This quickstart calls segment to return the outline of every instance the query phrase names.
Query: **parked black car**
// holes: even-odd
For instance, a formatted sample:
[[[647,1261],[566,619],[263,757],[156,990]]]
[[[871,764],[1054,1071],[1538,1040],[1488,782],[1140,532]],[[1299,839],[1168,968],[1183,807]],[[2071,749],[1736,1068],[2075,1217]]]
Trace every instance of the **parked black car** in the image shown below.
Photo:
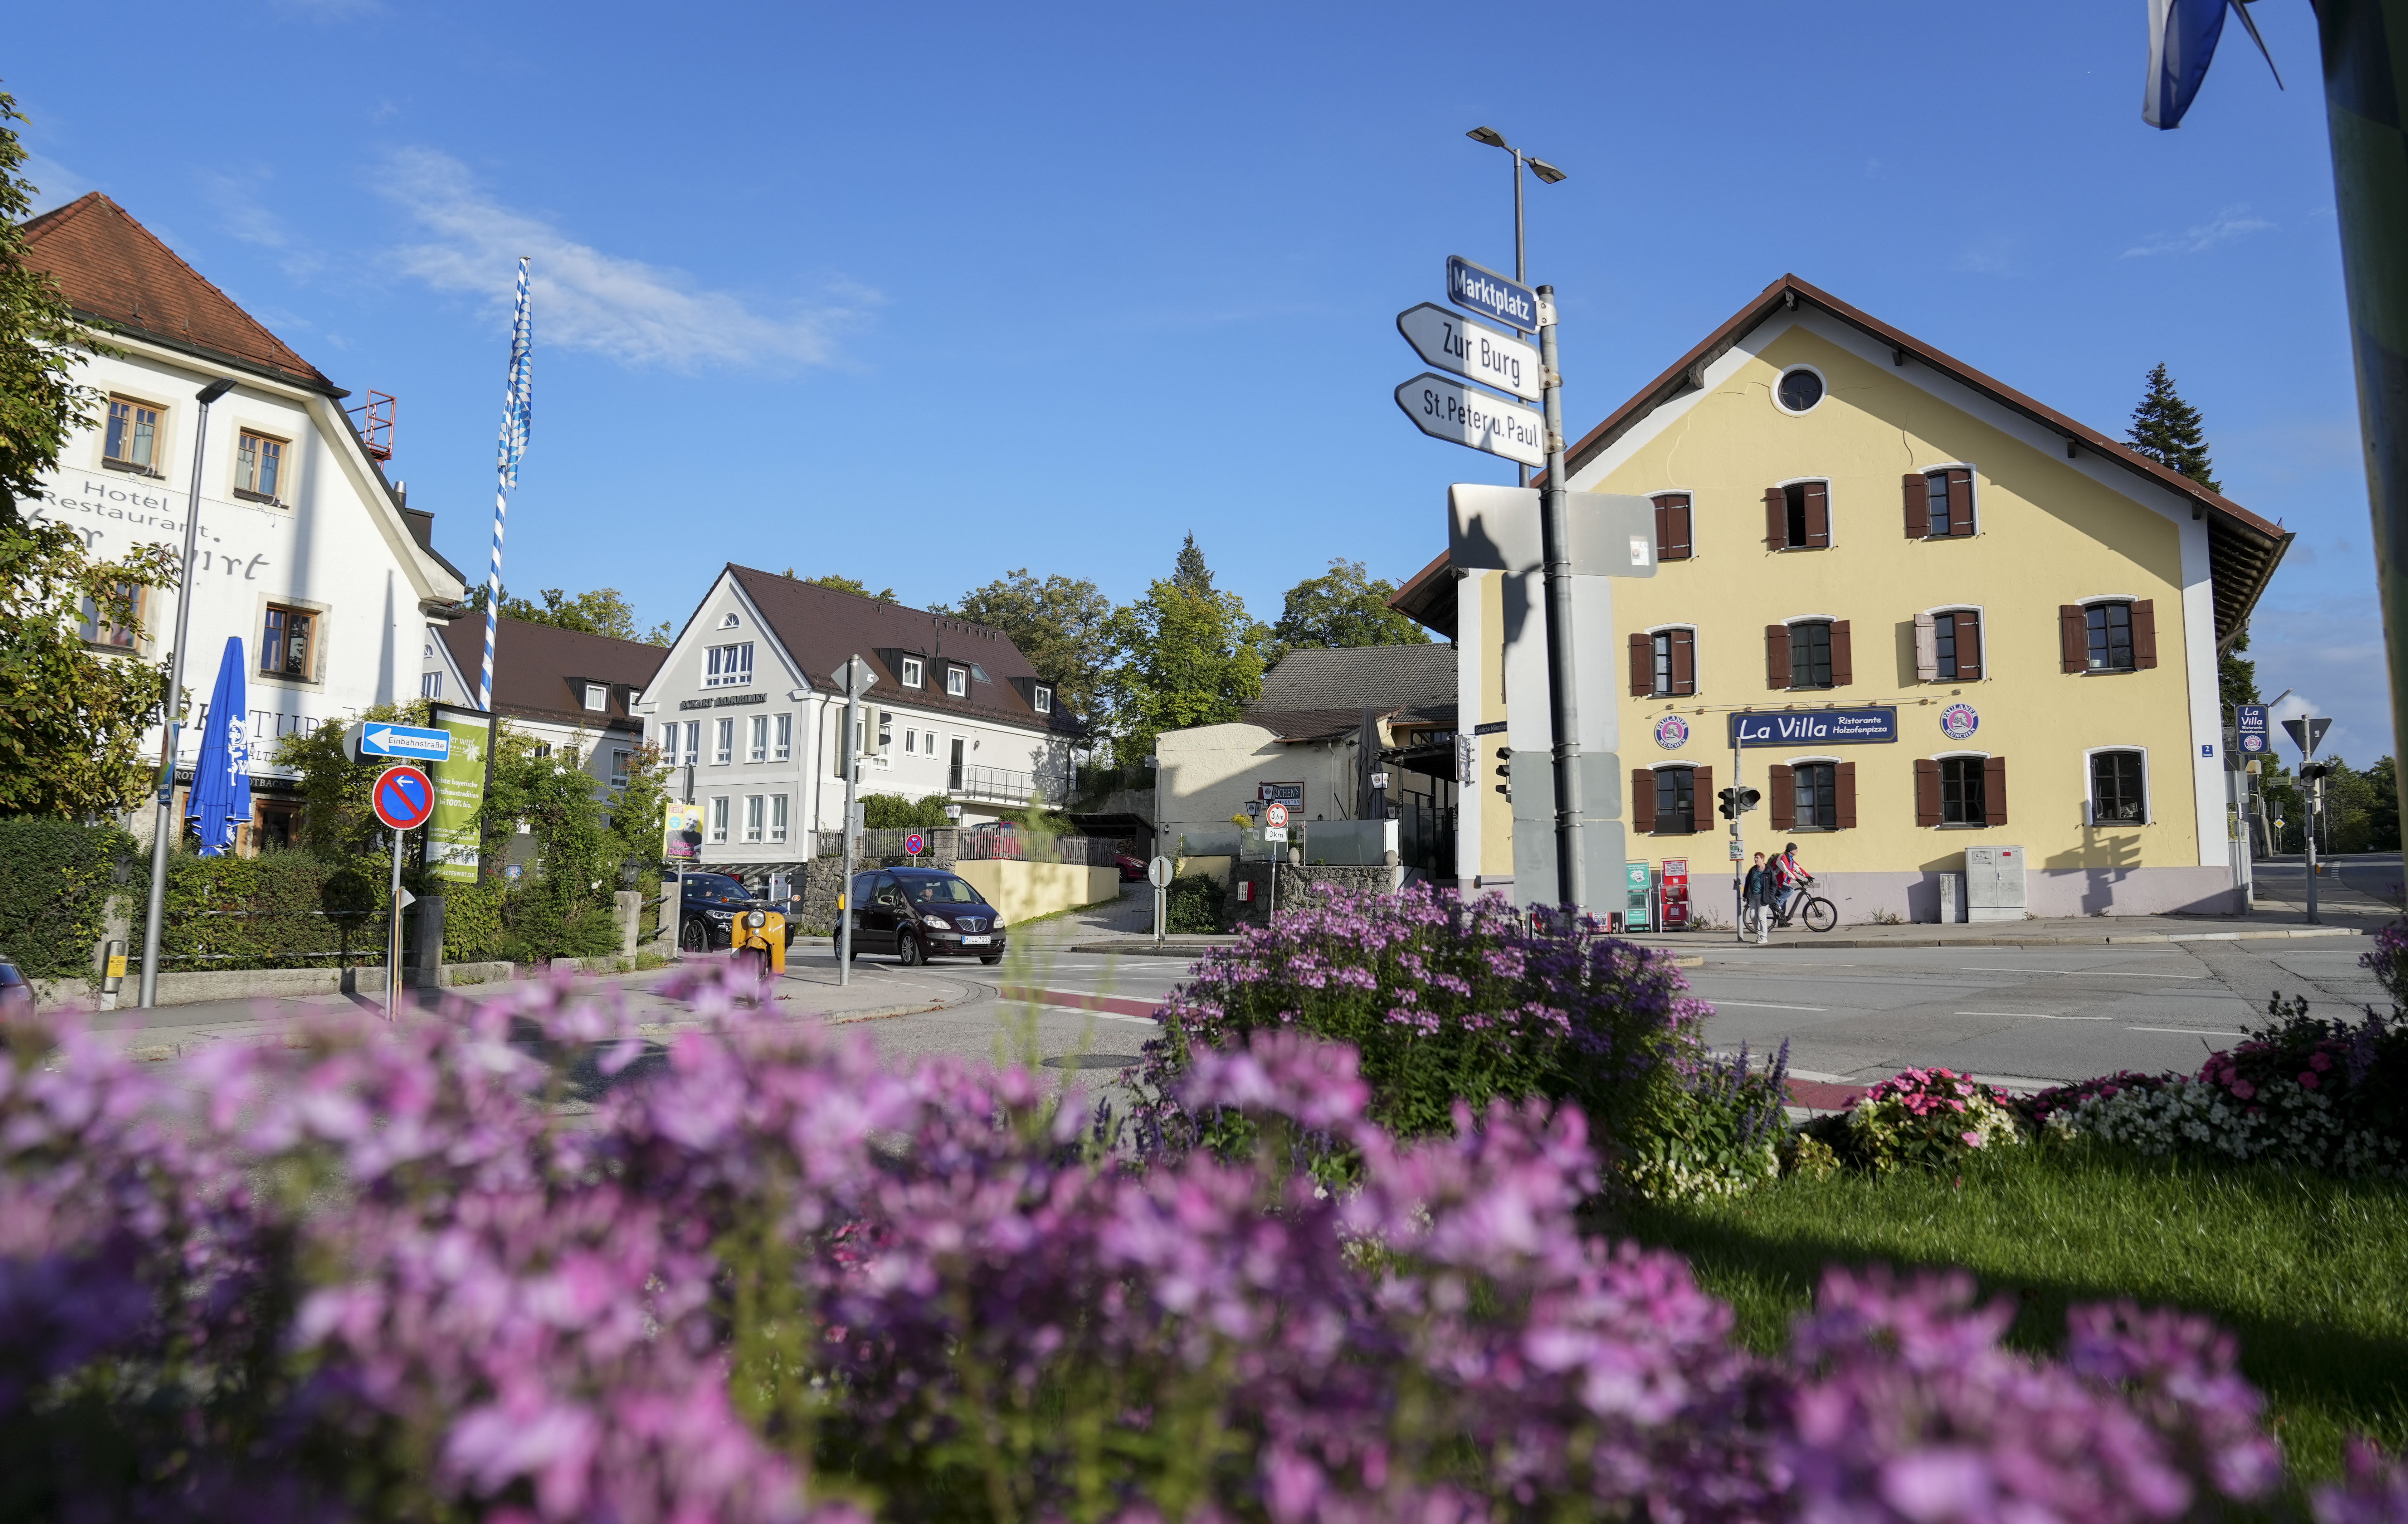
[[[20,969],[5,954],[0,954],[0,1017],[26,1016],[33,1014],[35,1007],[32,986]]]
[[[849,898],[853,954],[891,953],[907,967],[939,956],[978,956],[983,964],[997,964],[1004,956],[1007,936],[998,913],[968,881],[952,872],[932,869],[897,868],[857,873]]]
[[[726,873],[690,871],[684,875],[684,894],[678,946],[686,953],[722,950],[733,944],[731,927],[737,917],[752,909],[777,910],[785,916],[790,947],[796,929],[793,904],[752,896],[738,879]]]

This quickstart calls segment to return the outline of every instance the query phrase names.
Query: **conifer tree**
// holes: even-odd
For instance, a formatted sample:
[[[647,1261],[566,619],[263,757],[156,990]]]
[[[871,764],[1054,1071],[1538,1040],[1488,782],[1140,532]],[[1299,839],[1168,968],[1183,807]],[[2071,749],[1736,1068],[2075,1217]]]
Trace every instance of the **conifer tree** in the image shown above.
[[[2134,411],[2127,438],[2133,449],[2186,477],[2213,493],[2222,491],[2214,475],[2200,413],[2180,396],[2165,365],[2161,361],[2148,374],[2143,396]]]

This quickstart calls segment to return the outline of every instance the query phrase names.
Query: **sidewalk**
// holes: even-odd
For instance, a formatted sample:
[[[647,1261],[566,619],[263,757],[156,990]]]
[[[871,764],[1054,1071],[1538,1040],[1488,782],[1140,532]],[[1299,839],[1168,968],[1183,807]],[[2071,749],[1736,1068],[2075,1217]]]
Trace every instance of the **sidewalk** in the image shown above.
[[[1963,924],[1842,925],[1820,935],[1797,925],[1773,931],[1770,946],[1785,948],[1856,949],[2019,945],[2136,944],[2213,941],[2246,941],[2366,937],[2401,917],[2399,910],[2358,896],[2359,904],[2335,905],[2328,896],[2317,925],[2307,922],[2303,908],[2260,901],[2260,908],[2246,917],[2190,916],[2120,916],[2059,918]],[[1628,939],[1643,945],[1679,947],[1685,950],[1757,945],[1725,929],[1635,933]]]

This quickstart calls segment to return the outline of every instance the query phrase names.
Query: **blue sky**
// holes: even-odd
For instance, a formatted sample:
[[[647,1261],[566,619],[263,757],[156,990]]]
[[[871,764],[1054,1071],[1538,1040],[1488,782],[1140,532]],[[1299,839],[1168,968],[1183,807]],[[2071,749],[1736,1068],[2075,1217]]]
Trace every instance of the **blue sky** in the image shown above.
[[[1398,309],[1440,296],[1444,254],[1511,265],[1505,157],[1462,137],[1484,122],[1571,172],[1560,186],[1528,185],[1531,276],[1559,288],[1568,422],[1583,431],[1784,270],[1793,271],[2092,424],[2119,435],[2149,366],[2163,359],[2205,417],[2227,493],[2301,535],[2255,624],[2264,689],[2294,688],[2337,718],[2332,745],[2361,763],[2391,748],[2313,22],[2306,5],[2256,7],[2290,89],[2280,93],[2237,28],[2185,127],[2162,134],[2141,122],[2143,4],[1525,6],[1520,35],[1472,28],[1457,6],[900,7],[454,5],[427,0],[235,0],[210,8],[137,7],[142,80],[96,68],[89,15],[43,7],[12,22],[8,70],[47,201],[107,191],[341,384],[400,396],[394,470],[472,576],[484,565],[512,257],[535,255],[539,306],[535,437],[509,520],[510,586],[622,587],[646,622],[683,618],[723,560],[852,574],[924,604],[1020,566],[1090,577],[1124,600],[1166,571],[1185,531],[1267,619],[1285,587],[1340,554],[1400,579],[1440,547],[1446,482],[1510,479],[1510,467],[1415,435],[1389,394],[1419,367],[1392,327]]]

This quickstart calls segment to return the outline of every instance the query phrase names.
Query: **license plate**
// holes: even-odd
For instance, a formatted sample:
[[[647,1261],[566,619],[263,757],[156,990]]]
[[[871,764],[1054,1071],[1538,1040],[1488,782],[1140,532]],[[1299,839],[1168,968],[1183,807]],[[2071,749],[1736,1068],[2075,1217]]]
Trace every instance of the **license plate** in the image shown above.
[[[991,944],[992,937],[986,934],[964,935],[961,939],[964,945],[986,945]]]

